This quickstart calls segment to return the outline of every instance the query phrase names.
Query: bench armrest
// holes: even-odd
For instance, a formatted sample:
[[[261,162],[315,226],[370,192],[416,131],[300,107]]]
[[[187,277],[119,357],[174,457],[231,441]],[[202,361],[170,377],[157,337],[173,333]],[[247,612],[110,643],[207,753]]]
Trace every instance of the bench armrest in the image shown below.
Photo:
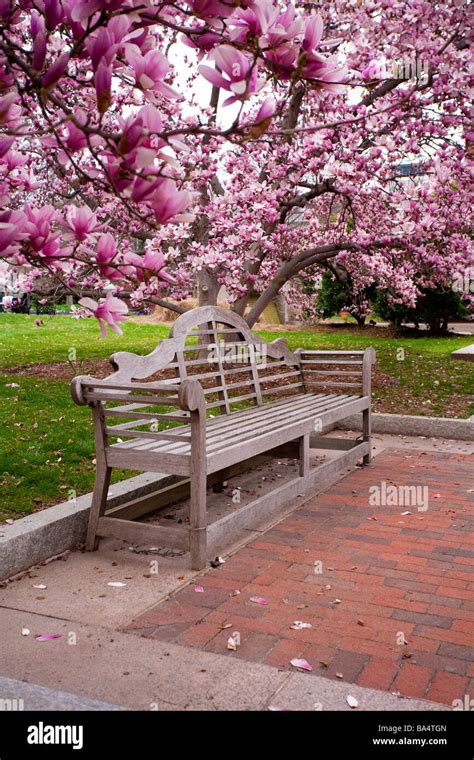
[[[179,406],[178,396],[181,385],[168,383],[152,383],[114,382],[111,377],[102,380],[88,376],[78,376],[71,382],[71,394],[74,401],[79,405],[93,404],[98,401],[118,401]]]
[[[317,377],[317,380],[309,380],[308,384],[326,385],[328,387],[355,388],[359,387],[362,396],[371,396],[371,376],[372,366],[376,360],[376,351],[370,347],[362,351],[338,350],[316,350],[298,349],[297,353],[301,362],[301,370],[304,378],[306,373],[313,377]],[[326,382],[320,378],[333,375],[342,376],[342,380]],[[354,382],[353,378],[348,376],[359,376],[361,380]]]
[[[376,354],[375,350],[371,347],[364,349],[363,356],[363,368],[362,387],[362,391],[364,396],[371,396],[371,386],[372,366],[376,361]]]
[[[178,402],[181,409],[191,412],[196,412],[205,417],[206,408],[204,391],[201,383],[197,380],[190,378],[184,380],[179,387],[178,396]]]

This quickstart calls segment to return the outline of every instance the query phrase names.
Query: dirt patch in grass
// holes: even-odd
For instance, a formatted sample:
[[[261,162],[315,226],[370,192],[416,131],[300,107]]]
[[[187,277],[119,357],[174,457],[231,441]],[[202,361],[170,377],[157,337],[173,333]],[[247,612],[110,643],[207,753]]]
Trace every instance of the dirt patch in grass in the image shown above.
[[[449,397],[443,400],[442,411],[434,410],[431,405],[429,399],[421,400],[412,396],[409,388],[400,388],[397,383],[396,392],[390,396],[382,398],[377,398],[377,391],[375,385],[372,400],[372,411],[375,413],[380,413],[435,417],[445,417],[451,419],[466,419],[466,409],[467,403],[466,396],[462,394],[453,394]]]
[[[97,378],[103,378],[112,373],[114,368],[105,360],[101,359],[83,361],[74,367],[66,362],[58,362],[45,364],[39,363],[20,365],[8,369],[8,375],[14,375],[47,378],[56,381],[70,381],[75,377],[79,375],[91,375]]]

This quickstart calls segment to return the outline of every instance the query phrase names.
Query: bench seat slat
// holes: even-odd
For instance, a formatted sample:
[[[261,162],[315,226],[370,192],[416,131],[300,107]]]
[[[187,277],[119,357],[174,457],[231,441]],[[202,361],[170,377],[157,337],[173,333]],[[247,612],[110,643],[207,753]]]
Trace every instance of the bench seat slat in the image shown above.
[[[322,394],[300,394],[299,396],[285,399],[286,403],[282,404],[280,400],[276,402],[266,403],[265,405],[220,416],[209,420],[207,424],[207,435],[209,438],[224,431],[233,431],[238,426],[247,425],[253,427],[263,420],[270,420],[282,414],[286,414],[290,410],[294,412],[298,411],[302,406],[315,405],[325,401],[337,398],[336,394],[329,396]],[[165,446],[166,450],[170,451],[179,448],[180,444],[178,443],[171,446]],[[126,441],[122,446],[133,446],[134,442]],[[149,447],[149,444],[144,443],[144,447]]]
[[[232,444],[240,440],[249,440],[259,432],[269,431],[284,428],[291,421],[296,423],[300,420],[316,417],[334,408],[338,407],[358,398],[354,396],[341,395],[312,398],[312,394],[304,394],[305,403],[296,408],[289,402],[288,407],[282,407],[276,410],[271,409],[272,404],[268,404],[268,412],[274,411],[273,415],[261,417],[259,421],[250,418],[245,420],[239,425],[238,419],[233,419],[231,426],[223,430],[218,428],[214,434],[212,419],[206,426],[206,437],[209,454],[217,448],[224,446],[222,442],[227,440]],[[153,451],[159,454],[163,453],[178,454],[182,455],[190,452],[190,445],[181,441],[170,443],[141,440],[139,438],[135,441],[128,441],[123,444],[116,444],[111,448],[132,448],[139,451]],[[232,418],[233,414],[225,416]]]
[[[213,423],[208,424],[206,443],[207,451],[214,443],[231,438],[234,442],[242,435],[247,439],[258,431],[267,428],[271,430],[276,426],[281,426],[283,421],[288,422],[288,420],[317,415],[327,407],[336,403],[336,399],[345,400],[346,396],[337,396],[329,398],[325,397],[308,401],[299,408],[293,405],[275,410],[268,404],[267,414],[261,416],[257,419],[251,416],[245,419],[234,419],[233,424],[224,428],[218,427]],[[174,450],[181,451],[181,446],[175,446]]]

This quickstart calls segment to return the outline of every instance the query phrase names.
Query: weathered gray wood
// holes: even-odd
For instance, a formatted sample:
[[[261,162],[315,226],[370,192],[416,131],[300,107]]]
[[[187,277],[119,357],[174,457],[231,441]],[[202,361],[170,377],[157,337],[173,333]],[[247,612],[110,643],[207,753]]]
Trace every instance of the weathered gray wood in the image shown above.
[[[340,438],[320,437],[312,440],[316,441],[312,444],[312,448],[328,450],[335,450],[344,451],[349,450],[360,443],[360,440]]]
[[[305,369],[305,375],[331,376],[335,375],[352,377],[357,376],[361,376],[362,378],[363,372],[360,370],[348,370],[350,371],[342,370],[313,370]]]
[[[179,390],[179,385],[173,384],[167,385],[163,382],[138,383],[120,384],[111,383],[105,381],[99,381],[89,384],[84,384],[84,387],[89,388],[95,388],[110,389],[118,391],[123,390],[129,391],[140,390],[146,390],[154,393],[157,391],[170,391],[174,392],[175,396],[170,398],[177,402],[177,394]]]
[[[139,544],[148,544],[152,543],[156,545],[188,550],[189,548],[189,535],[186,528],[180,528],[173,526],[159,526],[148,523],[141,523],[109,517],[101,517],[98,522],[97,533],[100,537],[112,537],[126,540]]]
[[[117,426],[107,427],[106,432],[108,436],[122,437],[123,436],[135,438],[141,438],[176,442],[177,440],[191,442],[191,436],[182,434],[179,430],[179,428],[175,428],[178,432],[174,434],[170,433],[147,431],[130,430],[118,425]]]
[[[240,438],[255,437],[257,431],[268,429],[273,431],[276,426],[286,425],[291,419],[301,422],[302,418],[313,418],[322,411],[339,406],[351,397],[342,395],[331,396],[307,394],[298,397],[293,401],[286,399],[286,404],[268,404],[266,409],[262,407],[252,415],[245,415],[238,412],[207,422],[207,442],[208,450],[216,448],[215,444],[230,439],[234,443]],[[127,446],[136,448],[142,451],[161,451],[175,454],[184,453],[190,453],[190,447],[185,443],[176,442],[171,445],[165,444],[157,444],[147,441],[121,443],[122,448]]]
[[[310,438],[309,434],[306,434],[299,439],[299,473],[300,477],[306,477],[309,472],[309,457],[310,449],[309,442]]]
[[[124,520],[134,520],[170,504],[175,501],[179,501],[189,496],[190,488],[190,478],[183,478],[180,482],[171,484],[159,490],[106,510],[104,517],[112,517]]]
[[[308,360],[302,360],[302,365],[314,365],[347,365],[362,366],[363,361],[359,360],[354,360],[350,359],[344,360],[328,358],[329,359],[315,359]]]
[[[179,416],[175,415],[174,416],[148,413],[127,413],[121,412],[115,415],[115,410],[104,409],[104,415],[107,419],[109,417],[124,418],[130,418],[130,422],[126,422],[111,426],[117,429],[123,427],[124,429],[133,428],[147,423],[151,424],[160,421],[173,423],[178,422],[185,423],[174,428],[168,428],[171,430],[189,431],[189,425],[190,417],[183,415]]]
[[[130,402],[143,403],[152,406],[177,406],[177,398],[155,396],[151,394],[149,396],[129,395],[122,393],[110,391],[108,392],[93,391],[91,392],[86,392],[85,396],[88,403],[91,401],[102,401],[106,402],[113,401],[121,401],[130,400]]]
[[[246,456],[254,456],[286,442],[298,438],[303,434],[314,432],[315,419],[322,420],[323,427],[347,416],[346,409],[352,409],[352,413],[360,412],[364,407],[365,399],[358,399],[347,404],[343,401],[340,406],[327,411],[315,414],[304,420],[290,422],[287,426],[265,432],[245,441]],[[229,443],[226,448],[208,453],[208,473],[214,472],[221,467],[228,466],[242,457],[242,443]]]
[[[207,478],[206,455],[206,418],[204,394],[198,381],[188,379],[183,381],[180,392],[180,406],[191,413],[191,446],[192,452],[190,472],[191,491],[189,541],[191,556],[192,569],[199,570],[205,566],[207,559],[207,507],[206,496]]]
[[[375,360],[375,354],[374,350],[369,348],[364,352],[363,367],[363,381],[362,392],[365,397],[369,399],[369,403],[366,409],[364,409],[362,413],[363,421],[363,440],[368,442],[369,446],[368,453],[364,456],[363,463],[368,465],[371,461],[372,456],[371,437],[371,367]]]
[[[327,388],[327,387],[334,388],[355,388],[360,389],[362,384],[358,383],[352,383],[343,381],[339,382],[326,382],[322,380],[321,381],[313,380],[307,380],[306,383],[307,386],[313,386],[317,385],[318,386],[322,385]]]
[[[97,541],[96,534],[98,522],[105,509],[109,485],[112,471],[107,461],[106,453],[107,439],[103,414],[103,410],[101,404],[96,404],[92,409],[92,415],[94,428],[96,449],[96,465],[95,482],[92,500],[87,533],[86,538],[86,550],[91,551],[97,549]]]
[[[122,444],[117,444],[106,449],[107,462],[109,467],[115,467],[140,471],[143,472],[161,472],[179,475],[189,475],[191,470],[191,455],[177,455],[165,453],[160,453],[158,457],[157,452],[144,452],[131,448],[122,447]]]

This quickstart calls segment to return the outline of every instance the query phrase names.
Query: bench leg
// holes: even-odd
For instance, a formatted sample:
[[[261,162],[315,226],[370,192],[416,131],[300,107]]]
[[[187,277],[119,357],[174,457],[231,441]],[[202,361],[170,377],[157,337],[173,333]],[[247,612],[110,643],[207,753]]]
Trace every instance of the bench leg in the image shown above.
[[[367,409],[362,412],[363,418],[362,422],[363,434],[363,440],[369,442],[369,453],[363,456],[363,464],[365,465],[370,463],[372,458],[371,443],[371,409]]]
[[[299,473],[300,477],[305,477],[309,472],[309,464],[310,442],[310,438],[309,434],[302,436],[299,440]]]
[[[98,547],[99,540],[96,534],[99,517],[104,513],[105,509],[112,468],[100,464],[97,468],[93,495],[87,533],[86,544],[87,551],[95,551]]]
[[[207,560],[207,496],[206,492],[207,480],[204,468],[200,471],[195,471],[191,476],[190,530],[189,532],[190,540],[191,564],[192,570],[201,570],[206,566]]]

